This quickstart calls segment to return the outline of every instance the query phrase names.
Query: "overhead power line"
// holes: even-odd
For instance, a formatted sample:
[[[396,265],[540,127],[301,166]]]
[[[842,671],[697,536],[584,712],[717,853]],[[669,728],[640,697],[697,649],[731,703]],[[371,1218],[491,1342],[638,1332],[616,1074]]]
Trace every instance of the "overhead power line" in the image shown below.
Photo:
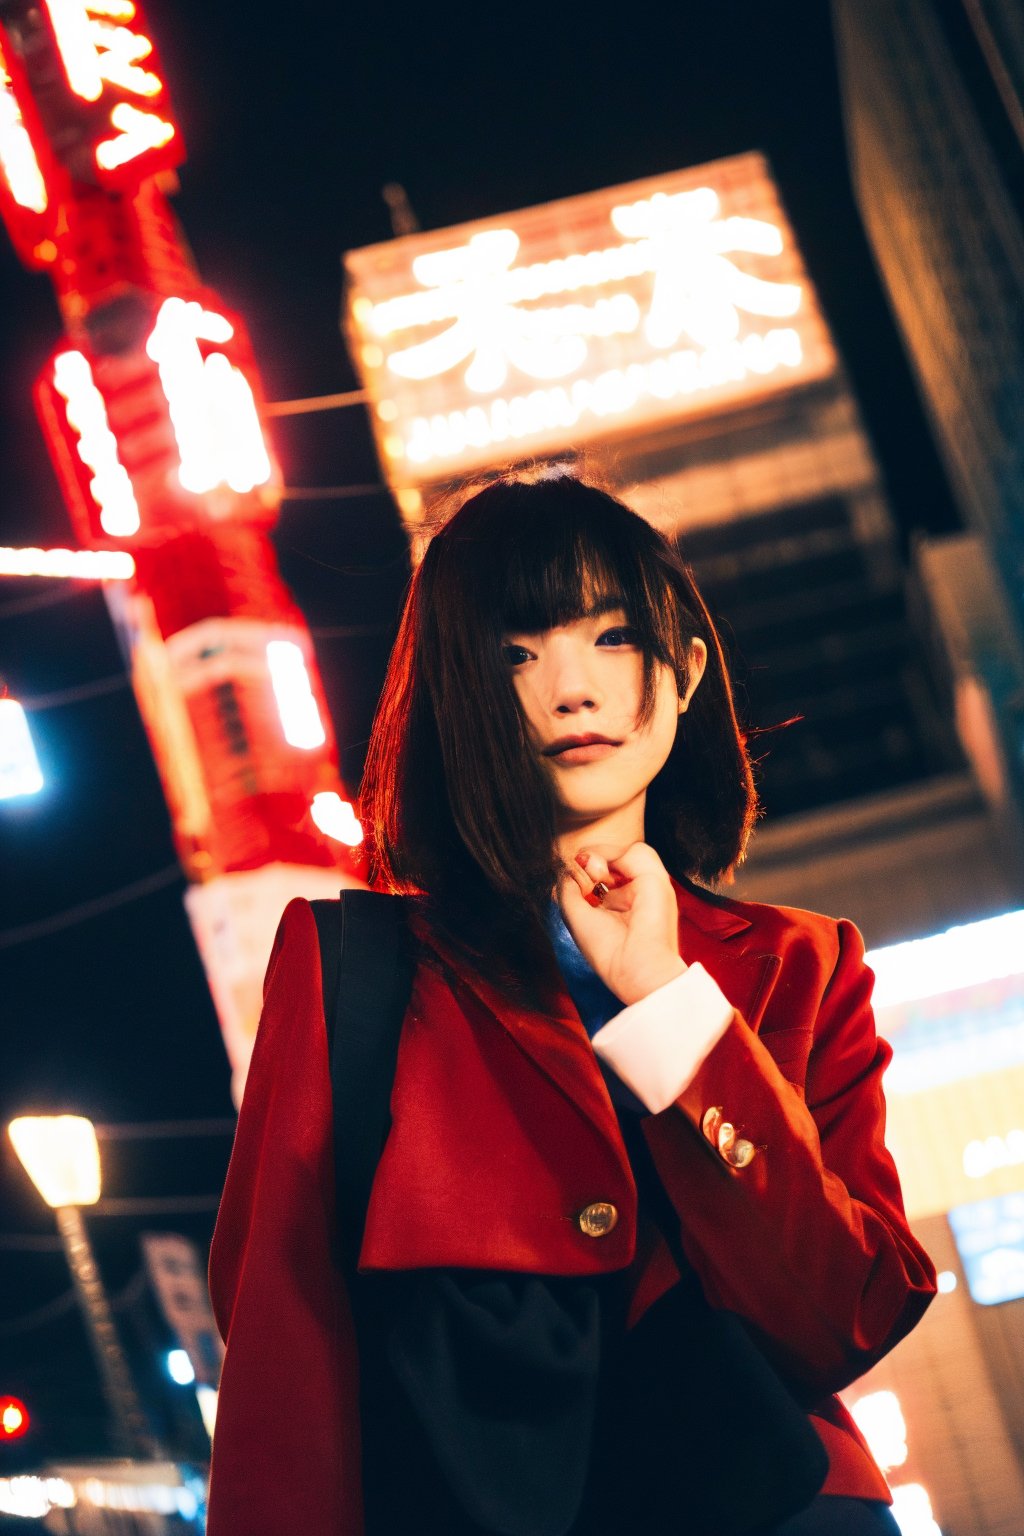
[[[268,403],[263,407],[265,414],[271,417],[309,413],[347,407],[367,403],[369,396],[363,389],[314,397]]]
[[[130,680],[127,674],[122,672],[47,694],[19,698],[26,711],[38,711],[82,702],[118,691],[129,686]]]
[[[343,499],[375,495],[389,494],[388,487],[378,482],[370,484],[327,487],[285,487],[282,491],[282,499],[295,501],[303,500]]]
[[[112,1216],[126,1217],[200,1213],[218,1210],[221,1198],[219,1194],[208,1195],[137,1198],[120,1197],[102,1198],[86,1210],[89,1216]]]
[[[63,1241],[59,1236],[53,1235],[21,1234],[0,1234],[0,1251],[39,1252],[46,1253],[63,1251]]]
[[[135,1139],[186,1138],[208,1136],[234,1136],[237,1123],[235,1118],[223,1118],[169,1121],[154,1121],[130,1123],[98,1124],[94,1127],[98,1138],[102,1140]]]
[[[0,950],[35,940],[87,920],[123,905],[150,895],[183,879],[179,864],[175,864],[103,896],[35,922],[0,931]]]
[[[13,617],[43,609],[64,602],[88,592],[97,591],[96,583],[64,584],[52,589],[0,604],[0,620]],[[44,580],[48,578],[30,578]]]
[[[20,1316],[0,1322],[0,1337],[11,1337],[45,1325],[75,1311],[80,1303],[75,1289],[68,1289],[42,1306]],[[144,1293],[149,1283],[145,1268],[140,1268],[128,1281],[123,1288],[108,1299],[111,1311],[121,1311],[133,1305]]]

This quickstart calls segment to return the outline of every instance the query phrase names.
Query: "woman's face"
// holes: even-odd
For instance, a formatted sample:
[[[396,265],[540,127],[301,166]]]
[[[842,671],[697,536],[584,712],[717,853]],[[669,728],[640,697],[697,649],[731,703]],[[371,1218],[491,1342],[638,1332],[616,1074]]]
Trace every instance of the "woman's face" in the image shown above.
[[[706,647],[700,639],[693,640],[686,696],[679,698],[674,671],[664,663],[655,662],[655,704],[648,721],[639,723],[643,689],[643,651],[636,631],[629,626],[626,612],[616,598],[597,598],[582,618],[536,634],[507,633],[502,648],[525,723],[528,741],[551,777],[560,811],[559,832],[606,820],[620,812],[643,812],[647,788],[667,760],[673,744],[680,714],[686,710],[706,664]]]

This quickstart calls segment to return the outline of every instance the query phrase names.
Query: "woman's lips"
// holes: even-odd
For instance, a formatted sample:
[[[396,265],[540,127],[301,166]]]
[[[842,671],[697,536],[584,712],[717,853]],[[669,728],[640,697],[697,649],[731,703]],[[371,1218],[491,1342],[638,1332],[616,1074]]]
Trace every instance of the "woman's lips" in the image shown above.
[[[550,755],[555,763],[568,765],[589,763],[607,757],[616,750],[619,744],[608,741],[597,741],[568,747]]]

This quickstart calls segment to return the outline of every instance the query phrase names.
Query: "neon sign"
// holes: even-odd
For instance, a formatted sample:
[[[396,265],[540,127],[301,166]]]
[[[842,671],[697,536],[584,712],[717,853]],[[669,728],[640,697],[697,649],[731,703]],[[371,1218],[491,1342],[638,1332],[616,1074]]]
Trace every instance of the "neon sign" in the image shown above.
[[[183,156],[178,129],[169,112],[168,93],[152,39],[135,0],[5,0],[8,71],[21,119],[38,111],[41,133],[28,126],[38,160],[42,143],[52,144],[59,163],[40,166],[47,199],[52,203],[69,199],[68,180],[131,191],[146,177],[179,164]]]
[[[148,156],[151,174],[153,154],[165,149],[176,136],[176,126],[154,109],[156,100],[165,96],[165,85],[156,67],[153,43],[143,28],[134,0],[44,0],[69,89],[81,102],[102,104],[101,136],[92,149],[98,180]]]
[[[36,400],[45,433],[82,543],[88,546],[133,539],[159,540],[183,529],[226,518],[251,524],[272,521],[279,501],[279,475],[264,438],[256,395],[255,371],[244,326],[215,308],[208,294],[196,299],[154,299],[138,343],[118,353],[101,354],[61,348],[43,371],[36,388]]]
[[[131,555],[122,551],[73,550],[61,548],[48,549],[0,547],[0,575],[82,580],[117,581],[129,580],[135,573],[135,563]]]
[[[26,128],[21,107],[15,93],[13,80],[2,49],[0,49],[0,168],[12,198],[21,207],[39,215],[46,211],[49,202],[46,186],[32,140]]]
[[[53,239],[60,193],[68,179],[53,159],[29,90],[25,71],[11,42],[0,28],[0,208],[18,254],[28,267],[45,267],[54,261],[58,252]]]
[[[408,487],[502,458],[556,450],[583,437],[646,427],[715,407],[722,408],[831,373],[836,362],[764,162],[751,154],[684,173],[548,205],[488,223],[402,239],[347,255],[347,324],[351,346],[375,409],[378,447],[394,484]]]
[[[267,663],[284,736],[289,745],[305,750],[310,750],[324,746],[326,735],[301,647],[292,641],[274,640],[266,645]]]
[[[179,480],[184,489],[199,495],[224,483],[238,493],[248,492],[271,479],[272,469],[262,434],[253,393],[244,375],[221,351],[202,356],[198,342],[226,343],[234,336],[234,328],[223,315],[203,308],[198,302],[172,298],[163,303],[146,346],[147,355],[156,362],[180,455]]]
[[[127,537],[139,531],[140,516],[131,481],[119,457],[117,440],[111,430],[103,397],[96,386],[88,360],[80,351],[69,351],[58,355],[53,362],[53,385],[66,404],[67,425],[75,435],[77,456],[92,474],[87,487],[99,510],[100,527],[110,537]]]

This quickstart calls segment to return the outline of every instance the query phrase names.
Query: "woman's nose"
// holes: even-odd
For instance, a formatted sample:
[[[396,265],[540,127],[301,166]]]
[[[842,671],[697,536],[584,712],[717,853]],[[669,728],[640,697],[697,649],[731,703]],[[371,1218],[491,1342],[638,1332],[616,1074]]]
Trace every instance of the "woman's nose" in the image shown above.
[[[587,664],[587,657],[571,652],[552,658],[550,685],[550,698],[553,712],[561,716],[571,715],[577,712],[596,709],[600,702],[600,695],[596,680]]]

